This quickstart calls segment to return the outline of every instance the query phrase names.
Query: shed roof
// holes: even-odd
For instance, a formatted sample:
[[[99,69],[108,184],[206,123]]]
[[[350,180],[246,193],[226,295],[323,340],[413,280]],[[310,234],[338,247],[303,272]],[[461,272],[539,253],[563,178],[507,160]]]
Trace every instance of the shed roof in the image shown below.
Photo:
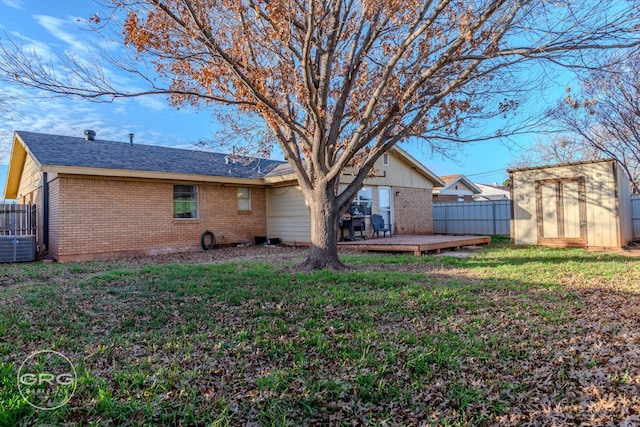
[[[574,162],[553,164],[537,166],[526,167],[510,169],[507,170],[508,173],[524,171],[537,170],[550,168],[571,166],[597,163],[606,162],[611,162],[616,160],[611,158],[602,159],[581,161]]]

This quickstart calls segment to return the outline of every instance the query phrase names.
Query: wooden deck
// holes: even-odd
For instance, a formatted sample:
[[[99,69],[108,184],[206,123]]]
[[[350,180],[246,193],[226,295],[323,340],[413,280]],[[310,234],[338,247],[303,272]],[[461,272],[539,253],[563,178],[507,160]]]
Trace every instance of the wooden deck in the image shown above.
[[[434,251],[438,253],[444,249],[458,249],[465,246],[489,244],[491,240],[491,236],[457,235],[394,235],[390,238],[374,238],[363,240],[346,241],[337,243],[339,248],[369,251],[402,252],[412,252],[418,256],[429,251]]]

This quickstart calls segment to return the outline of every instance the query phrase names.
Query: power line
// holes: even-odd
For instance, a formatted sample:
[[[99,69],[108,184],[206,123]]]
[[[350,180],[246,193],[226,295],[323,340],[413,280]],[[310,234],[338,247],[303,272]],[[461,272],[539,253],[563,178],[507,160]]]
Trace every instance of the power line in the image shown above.
[[[495,170],[494,170],[482,172],[471,174],[464,174],[468,177],[477,176],[488,175],[500,172],[506,172],[506,169],[497,169]]]

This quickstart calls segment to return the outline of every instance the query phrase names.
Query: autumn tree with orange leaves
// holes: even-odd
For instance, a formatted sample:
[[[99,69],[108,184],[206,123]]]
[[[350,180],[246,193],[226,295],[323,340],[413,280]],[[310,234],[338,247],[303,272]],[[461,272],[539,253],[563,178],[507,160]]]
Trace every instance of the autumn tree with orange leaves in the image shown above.
[[[412,137],[423,141],[435,150],[465,138],[461,130],[476,119],[508,114],[519,104],[508,73],[525,70],[528,64],[546,62],[571,67],[588,65],[588,54],[607,49],[622,49],[639,43],[638,8],[632,2],[492,0],[376,0],[113,0],[109,22],[92,19],[99,26],[117,25],[120,16],[125,45],[134,49],[137,60],[150,62],[161,79],[153,82],[148,90],[138,93],[125,93],[110,85],[101,74],[83,64],[75,64],[74,77],[84,73],[84,79],[64,80],[25,61],[5,43],[0,59],[0,68],[21,83],[55,92],[93,98],[166,94],[174,106],[189,104],[214,110],[231,109],[240,117],[258,119],[265,124],[293,168],[311,215],[311,250],[304,266],[308,270],[324,268],[343,269],[337,251],[339,217],[373,171],[375,161],[395,145]],[[339,187],[340,177],[347,169],[353,172],[353,181],[345,188]]]

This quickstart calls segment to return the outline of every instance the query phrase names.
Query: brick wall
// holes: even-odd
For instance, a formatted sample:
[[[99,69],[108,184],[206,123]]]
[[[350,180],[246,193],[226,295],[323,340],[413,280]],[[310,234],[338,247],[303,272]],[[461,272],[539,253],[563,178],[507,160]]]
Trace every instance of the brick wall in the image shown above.
[[[393,187],[394,193],[400,193],[394,197],[394,232],[398,234],[433,234],[434,230],[433,223],[432,200],[432,189],[424,189],[401,187]]]
[[[61,176],[58,180],[58,207],[51,206],[51,220],[50,249],[60,261],[98,259],[139,254],[153,254],[201,250],[200,239],[203,232],[208,229],[214,233],[218,244],[232,244],[253,241],[253,236],[266,236],[266,193],[264,188],[251,188],[251,211],[237,211],[237,187],[202,183],[168,182],[149,180],[130,180],[70,177]],[[173,184],[189,184],[198,185],[199,205],[199,219],[173,219]]]

